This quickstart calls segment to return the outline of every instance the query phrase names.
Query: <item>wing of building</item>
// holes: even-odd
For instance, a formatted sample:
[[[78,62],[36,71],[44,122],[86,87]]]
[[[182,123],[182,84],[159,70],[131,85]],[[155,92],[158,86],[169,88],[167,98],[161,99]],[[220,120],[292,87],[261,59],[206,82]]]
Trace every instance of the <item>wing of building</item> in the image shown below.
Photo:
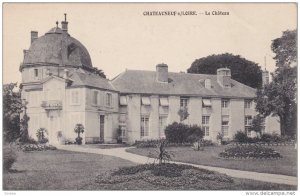
[[[29,136],[37,140],[36,133],[39,128],[44,128],[49,132],[47,136],[51,144],[55,144],[75,141],[77,134],[74,130],[76,124],[82,124],[85,130],[82,135],[84,143],[114,143],[121,137],[124,142],[132,143],[138,140],[164,138],[164,129],[169,124],[176,122],[201,125],[205,131],[205,138],[215,142],[218,132],[223,132],[226,139],[232,139],[235,133],[240,130],[245,131],[251,136],[251,120],[256,114],[253,100],[256,95],[256,90],[231,79],[231,69],[223,68],[219,69],[215,75],[180,73],[169,72],[167,64],[158,64],[155,71],[135,70],[127,70],[116,77],[111,81],[100,76],[95,73],[88,50],[77,40],[68,34],[68,21],[61,21],[62,29],[57,25],[40,38],[37,31],[31,31],[31,45],[29,49],[24,51],[24,59],[20,66],[20,70],[22,74],[22,98],[28,102],[26,113],[30,116],[29,127]],[[267,117],[264,126],[265,131],[280,133],[278,120],[274,117]],[[189,115],[183,118],[180,113],[184,109]]]

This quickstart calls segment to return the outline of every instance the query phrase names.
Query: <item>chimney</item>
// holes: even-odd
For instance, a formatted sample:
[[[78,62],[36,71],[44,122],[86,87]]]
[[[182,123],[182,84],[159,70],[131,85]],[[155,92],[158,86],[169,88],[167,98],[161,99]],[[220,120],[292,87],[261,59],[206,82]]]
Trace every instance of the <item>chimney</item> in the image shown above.
[[[23,51],[24,57],[25,60],[25,56],[26,56],[28,52],[29,51],[24,49]]]
[[[168,83],[168,65],[163,63],[161,64],[156,65],[156,81],[159,82],[163,82]]]
[[[222,87],[229,88],[231,87],[231,70],[228,68],[220,68],[218,69],[217,70],[217,80],[218,82]]]
[[[66,13],[64,14],[65,20],[61,22],[62,28],[63,31],[68,32],[68,25],[67,18],[67,14]]]
[[[267,70],[263,70],[265,71],[262,71],[262,85],[264,88],[264,86],[269,84],[269,72]]]
[[[38,32],[36,31],[31,31],[31,43],[33,43],[38,37]]]
[[[68,69],[64,69],[64,73],[63,78],[65,79],[69,79],[69,70]]]

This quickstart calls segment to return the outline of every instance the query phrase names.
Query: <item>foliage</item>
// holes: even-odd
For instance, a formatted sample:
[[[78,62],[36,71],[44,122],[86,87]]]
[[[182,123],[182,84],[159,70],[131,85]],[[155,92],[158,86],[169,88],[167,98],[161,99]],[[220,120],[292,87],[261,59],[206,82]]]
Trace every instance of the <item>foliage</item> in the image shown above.
[[[44,128],[39,128],[36,133],[37,139],[38,137],[38,142],[41,143],[47,143],[48,141],[48,140],[45,136],[45,134],[48,134],[47,130]]]
[[[6,172],[10,171],[10,170],[17,158],[17,155],[14,148],[11,146],[4,146],[3,149],[3,171]]]
[[[178,112],[178,114],[180,117],[180,121],[183,121],[187,119],[189,115],[187,107],[181,107]]]
[[[242,131],[238,131],[234,136],[234,140],[237,142],[244,143],[248,142],[248,137],[246,133]]]
[[[159,162],[159,164],[162,164],[163,162],[170,161],[174,155],[166,150],[167,142],[167,140],[163,139],[161,140],[160,140],[157,146],[156,155],[154,155]],[[151,157],[151,153],[150,152],[149,157]]]
[[[38,151],[54,150],[56,150],[56,147],[52,146],[53,145],[41,144],[23,144],[25,145],[20,145],[19,148],[20,149],[25,152]]]
[[[257,92],[257,98],[255,99],[256,105],[256,109],[259,113],[265,117],[269,115],[278,116],[280,120],[281,135],[290,135],[290,136],[295,134],[297,129],[297,105],[296,101],[297,83],[297,67],[283,67],[277,69],[273,75],[273,80],[270,84],[265,86],[264,89],[259,89]]]
[[[225,149],[224,151],[219,154],[220,157],[227,158],[279,158],[281,157],[280,153],[270,148],[266,148],[261,146],[254,146],[250,145],[252,146],[236,146]]]
[[[197,125],[189,126],[182,123],[180,123],[174,122],[166,127],[165,130],[166,140],[167,138],[168,142],[175,143],[191,143],[203,138],[204,134],[202,129],[198,126]]]
[[[262,127],[264,122],[264,118],[260,115],[259,114],[255,116],[254,116],[252,120],[251,130],[256,131],[254,132],[261,133],[262,131]]]
[[[152,140],[148,140],[134,141],[136,142],[132,145],[136,146],[136,148],[156,148],[160,141],[160,139],[154,140],[156,139],[150,139]],[[169,140],[167,144],[165,144],[169,147],[171,147],[176,146],[174,147],[183,146],[190,146],[193,144],[189,143],[170,143]]]
[[[103,71],[103,70],[96,68],[98,67],[93,67],[92,69],[92,73],[96,74],[103,78],[106,78],[106,76]]]
[[[297,62],[297,30],[291,30],[293,31],[286,30],[288,31],[284,31],[281,37],[273,40],[271,47],[272,51],[274,52],[276,56],[273,58],[276,60],[276,64],[278,67],[283,66],[288,66],[295,62]]]
[[[84,126],[81,124],[76,124],[74,130],[74,132],[78,134],[77,138],[75,140],[78,145],[81,145],[82,143],[82,137],[80,137],[80,133],[83,133],[84,131]]]
[[[228,54],[230,53],[224,53],[226,54],[212,55],[195,60],[187,71],[188,73],[211,74],[216,74],[218,68],[222,68],[226,67],[231,69],[231,75],[233,79],[246,85],[256,88],[260,87],[262,83],[262,72],[260,66],[256,63],[248,60],[238,55]]]
[[[221,132],[220,131],[217,135],[217,140],[221,140],[222,141],[224,136],[225,135]]]
[[[16,92],[12,90],[17,87],[17,83],[11,83],[9,84],[4,84],[3,87],[3,132],[4,140],[7,142],[12,142],[19,138],[21,134],[20,133],[20,114],[22,111],[22,106],[21,95],[20,91]]]
[[[18,140],[22,143],[29,143],[32,141],[29,141],[33,138],[29,138],[28,131],[28,123],[30,119],[26,113],[25,113],[22,118],[20,122],[20,140]]]

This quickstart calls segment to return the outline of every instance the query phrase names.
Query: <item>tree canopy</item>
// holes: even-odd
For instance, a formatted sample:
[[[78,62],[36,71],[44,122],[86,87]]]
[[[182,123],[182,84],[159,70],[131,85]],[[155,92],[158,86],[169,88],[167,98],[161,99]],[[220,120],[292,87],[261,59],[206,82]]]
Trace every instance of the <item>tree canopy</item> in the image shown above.
[[[232,79],[254,88],[261,87],[262,81],[262,72],[260,66],[256,63],[248,60],[238,55],[228,54],[230,53],[224,53],[226,54],[212,55],[195,60],[187,71],[188,73],[211,74],[216,74],[218,68],[226,67],[231,69],[231,73]]]
[[[284,31],[282,37],[273,40],[271,47],[273,51],[276,55],[274,58],[276,61],[277,68],[272,75],[273,79],[271,83],[267,85],[263,88],[257,91],[256,106],[256,110],[260,113],[265,116],[271,115],[276,115],[280,118],[281,134],[284,135],[294,135],[297,130],[297,102],[296,98],[297,86],[297,66],[290,66],[297,63],[297,49],[296,42],[297,38],[295,34],[296,30],[292,31]]]

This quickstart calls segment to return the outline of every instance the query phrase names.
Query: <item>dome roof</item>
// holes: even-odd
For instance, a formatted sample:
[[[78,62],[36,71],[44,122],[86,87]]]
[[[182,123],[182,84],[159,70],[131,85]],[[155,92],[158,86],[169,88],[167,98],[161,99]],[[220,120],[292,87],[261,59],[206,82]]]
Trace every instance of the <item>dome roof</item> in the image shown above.
[[[92,67],[92,64],[90,56],[87,50],[79,41],[72,37],[65,31],[58,27],[54,27],[48,31],[45,35],[38,38],[32,42],[30,48],[25,54],[23,63],[22,67],[26,67],[26,65],[39,64],[54,64],[62,66]]]

